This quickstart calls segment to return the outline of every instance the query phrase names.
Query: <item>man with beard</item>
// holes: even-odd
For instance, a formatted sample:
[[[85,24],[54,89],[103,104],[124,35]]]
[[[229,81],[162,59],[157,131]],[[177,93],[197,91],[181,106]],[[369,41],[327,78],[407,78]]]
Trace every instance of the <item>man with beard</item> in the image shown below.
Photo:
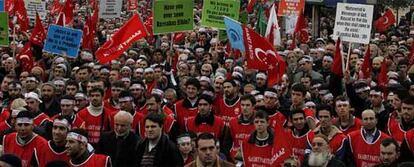
[[[114,111],[119,110],[119,96],[120,92],[124,90],[125,88],[125,87],[122,81],[118,80],[111,83],[111,94],[110,98],[106,99],[104,102],[104,107]]]
[[[261,72],[259,73],[257,73],[256,76],[256,90],[258,90],[261,94],[264,93],[264,92],[267,88],[267,75],[265,73]]]
[[[177,147],[163,132],[164,123],[164,119],[162,115],[158,113],[152,112],[146,116],[145,121],[145,140],[138,145],[138,151],[137,155],[136,160],[138,166],[183,166],[183,160]]]
[[[113,166],[132,166],[136,165],[134,159],[135,161],[137,150],[138,144],[141,140],[136,134],[131,131],[131,126],[133,122],[133,116],[128,112],[120,110],[114,117],[115,120],[114,125],[115,126],[113,131],[103,133],[100,138],[99,142],[99,146],[100,150],[97,150],[97,153],[101,153],[110,156],[112,160]]]
[[[351,158],[350,163],[356,165],[356,167],[371,166],[378,164],[380,161],[380,145],[383,140],[389,136],[378,130],[376,126],[378,121],[375,112],[372,110],[368,109],[362,112],[362,121],[363,127],[359,130],[352,132],[348,134],[349,146],[348,154],[347,158]]]
[[[240,148],[241,143],[248,138],[250,134],[254,131],[255,128],[253,122],[254,111],[254,107],[256,103],[256,98],[252,95],[248,94],[241,97],[241,107],[242,111],[239,117],[232,117],[229,123],[228,127],[228,131],[226,131],[225,136],[224,144],[230,143],[228,144],[231,145],[230,153],[230,157],[234,160],[236,154]]]
[[[60,105],[55,93],[56,92],[56,88],[54,84],[52,83],[44,83],[41,87],[41,95],[43,103],[40,104],[40,110],[44,113],[50,117],[52,117],[57,114],[61,112]]]
[[[46,165],[48,163],[55,160],[62,160],[68,163],[69,161],[69,156],[65,154],[66,137],[68,132],[71,128],[71,123],[66,118],[62,116],[57,116],[53,121],[52,138],[53,139],[48,141],[47,146],[36,148],[35,147],[34,154],[31,164],[34,167],[42,167]]]
[[[391,136],[400,144],[403,142],[405,133],[414,127],[414,97],[412,96],[407,97],[401,101],[399,98],[400,96],[401,98],[401,94],[397,93],[394,97],[393,103],[395,110],[394,112],[390,114],[387,125],[388,134]]]
[[[206,132],[213,134],[216,138],[217,139],[222,139],[223,135],[223,132],[225,125],[224,121],[219,117],[214,115],[211,109],[212,109],[212,105],[213,101],[211,96],[203,94],[198,98],[198,112],[196,116],[195,117],[191,117],[187,120],[186,127],[187,132],[193,132],[197,134],[203,133]]]
[[[241,111],[240,101],[239,90],[238,91],[239,86],[237,84],[234,80],[226,80],[223,85],[224,89],[224,95],[217,102],[215,106],[215,114],[220,117],[227,123],[229,122],[230,118],[239,116]]]
[[[188,119],[189,118],[197,115],[198,110],[197,108],[198,94],[201,86],[199,81],[195,78],[189,78],[185,84],[185,88],[186,98],[178,101],[175,103],[174,108],[178,124],[180,128],[180,132],[185,130],[185,123]]]
[[[89,93],[90,102],[89,106],[83,109],[77,113],[77,116],[82,118],[85,122],[85,127],[89,135],[89,143],[97,149],[97,144],[99,140],[99,138],[102,132],[110,130],[109,129],[109,122],[110,114],[113,112],[103,106],[103,100],[104,92],[102,89],[98,88],[93,88]]]
[[[380,155],[381,163],[375,166],[376,167],[393,167],[398,166],[399,163],[398,159],[400,155],[400,149],[399,145],[396,140],[395,140],[391,138],[387,138],[383,140],[380,147]]]
[[[293,126],[290,134],[292,139],[292,148],[293,154],[297,156],[297,158],[301,161],[303,161],[305,153],[305,149],[309,147],[311,145],[310,140],[311,142],[314,136],[314,132],[311,130],[306,122],[305,117],[305,112],[301,109],[293,109],[295,110],[291,111],[290,119],[292,122]]]
[[[319,135],[315,135],[315,136],[311,143],[312,147],[312,149],[309,155],[305,158],[304,162],[303,167],[345,167],[345,164],[343,163],[339,160],[335,158],[333,154],[331,154],[329,146],[329,142],[328,137],[322,134],[317,134]]]
[[[281,126],[285,126],[287,125],[287,121],[286,116],[287,118],[287,113],[284,114],[284,113],[278,111],[279,106],[280,106],[278,97],[277,90],[273,88],[270,88],[264,92],[264,106],[261,106],[256,109],[259,109],[265,111],[269,117],[269,126],[273,128]]]
[[[42,100],[40,100],[39,95],[33,92],[30,92],[25,94],[25,101],[27,105],[27,107],[29,111],[33,116],[34,117],[33,124],[35,126],[44,126],[48,123],[46,122],[50,122],[50,118],[43,112],[40,109],[40,105],[42,102]]]
[[[73,129],[67,134],[66,141],[66,146],[65,144],[67,154],[70,158],[69,162],[71,166],[84,167],[110,167],[112,166],[111,161],[109,156],[98,154],[93,153],[88,151],[88,140],[86,136],[89,134],[84,130],[82,129]]]
[[[67,118],[70,123],[72,128],[85,128],[85,124],[84,120],[75,114],[75,99],[74,97],[69,95],[66,95],[61,98],[60,103],[61,110],[62,112],[52,117],[52,121],[53,120],[60,116]]]
[[[11,105],[13,101],[13,100],[19,98],[23,97],[22,96],[22,85],[18,82],[13,82],[8,85],[9,101]]]
[[[133,81],[131,84],[130,88],[129,86],[129,91],[130,91],[134,101],[132,102],[136,105],[135,107],[137,111],[140,111],[144,109],[145,107],[146,100],[145,99],[145,84],[141,81]]]
[[[3,137],[3,147],[4,153],[8,154],[9,153],[14,154],[19,157],[22,161],[22,167],[31,167],[30,163],[33,155],[34,150],[42,147],[46,147],[47,141],[42,137],[33,132],[34,125],[33,124],[33,118],[32,114],[26,111],[20,111],[16,118],[16,132],[8,134]]]

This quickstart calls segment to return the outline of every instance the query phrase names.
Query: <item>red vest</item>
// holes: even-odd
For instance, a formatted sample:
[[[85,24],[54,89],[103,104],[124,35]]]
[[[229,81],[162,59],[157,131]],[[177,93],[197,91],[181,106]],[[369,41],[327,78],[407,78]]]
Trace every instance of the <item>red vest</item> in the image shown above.
[[[104,108],[106,108],[110,110],[112,112],[116,112],[120,110],[119,107],[113,106],[111,103],[111,98],[108,99],[103,101],[105,102],[102,104],[104,104]]]
[[[335,154],[344,147],[344,143],[346,138],[345,134],[341,133],[336,133],[338,134],[334,134],[336,135],[330,139],[329,144],[329,145],[331,149],[331,153],[334,154]]]
[[[414,155],[414,129],[412,129],[408,131],[407,132],[404,136],[405,136],[405,141],[406,139],[407,144],[413,155]]]
[[[88,159],[84,162],[80,164],[77,165],[73,164],[71,160],[70,161],[70,166],[73,167],[106,167],[110,162],[110,157],[105,155],[98,154],[92,153]]]
[[[51,146],[51,142],[50,140],[47,144],[47,146],[36,148],[35,147],[34,153],[38,166],[41,167],[46,166],[47,163],[51,161],[58,160],[62,160],[68,163],[70,158],[66,153],[65,151],[58,153],[53,150]]]
[[[51,121],[49,117],[45,114],[43,113],[41,113],[34,118],[33,119],[33,125],[35,126],[39,126],[45,121]]]
[[[220,116],[225,122],[229,122],[229,121],[232,117],[236,117],[239,116],[242,110],[241,111],[240,98],[239,96],[238,99],[236,103],[232,105],[231,106],[225,103],[225,98],[221,98],[218,102],[215,107],[215,115]]]
[[[239,151],[240,146],[244,140],[247,140],[250,135],[255,129],[255,127],[253,123],[246,124],[242,123],[239,123],[239,117],[234,117],[230,120],[229,125],[230,135],[231,135],[233,142],[230,152],[231,159],[232,158],[234,158],[237,153],[238,149]]]
[[[203,123],[197,126],[195,123],[195,118],[197,117],[190,117],[187,122],[186,126],[186,130],[189,131],[191,131],[197,134],[198,135],[199,133],[206,132],[213,134],[216,138],[220,138],[222,135],[222,131],[225,125],[224,121],[219,117],[218,116],[214,116],[214,121],[213,125],[210,125],[206,123]]]
[[[17,141],[17,134],[16,132],[3,136],[3,141],[4,153],[9,153],[14,154],[19,157],[22,161],[22,167],[29,167],[32,165],[30,164],[34,150],[39,148],[46,147],[47,143],[47,141],[43,138],[42,137],[35,134],[34,135],[34,136],[29,142],[24,145],[19,144]]]
[[[102,132],[107,131],[109,130],[110,114],[111,113],[108,109],[104,108],[104,114],[102,119],[102,114],[98,116],[94,116],[89,113],[88,107],[87,107],[79,111],[77,115],[85,121],[85,127],[88,132],[88,139],[89,143],[94,144],[98,143],[101,133]]]
[[[168,135],[172,128],[175,122],[175,120],[172,116],[168,115],[164,115],[166,116],[164,120],[163,130],[166,135]],[[139,126],[140,130],[139,128],[139,133],[142,138],[145,138],[145,121],[139,121],[141,122]],[[145,118],[141,120],[143,120],[146,118],[144,117]]]
[[[397,119],[398,118],[392,117],[390,116],[388,120],[387,127],[388,134],[393,138],[400,144],[403,142],[406,131],[401,128],[401,125]]]
[[[363,129],[360,129],[362,130],[352,132],[348,135],[349,141],[353,155],[354,160],[357,167],[360,167],[373,166],[379,163],[380,163],[380,145],[382,141],[383,140],[389,136],[380,131],[378,132],[380,133],[378,138],[371,144],[366,142],[366,141],[363,136]]]
[[[292,150],[293,154],[297,156],[301,162],[304,160],[305,151],[310,145],[311,147],[311,141],[312,141],[315,134],[314,133],[311,129],[307,133],[301,136],[298,136],[294,135],[293,130],[290,134],[292,139],[291,146],[292,144]]]
[[[340,123],[338,123],[339,127],[338,125],[338,129],[342,131],[345,135],[347,135],[351,132],[358,130],[362,127],[362,123],[360,119],[355,117],[353,118],[354,120],[354,125],[350,127],[344,128],[343,129],[340,125]],[[336,124],[337,120],[338,122],[339,120],[340,119],[336,118],[332,120],[333,124]]]
[[[11,113],[9,109],[7,108],[3,108],[0,114],[0,122],[2,122],[8,119],[9,118]]]
[[[176,115],[178,126],[179,124],[180,130],[180,131],[184,131],[185,129],[185,123],[188,119],[188,118],[196,116],[198,112],[198,108],[197,107],[191,108],[187,108],[183,106],[184,99],[175,103],[174,107]]]
[[[283,125],[287,123],[287,119],[286,118],[282,113],[278,112],[274,113],[273,115],[269,115],[269,127],[275,128],[279,128],[283,127]]]
[[[133,121],[131,130],[136,134],[139,135],[141,135],[141,132],[140,131],[142,122],[144,122],[145,116],[141,113],[135,112],[133,116]],[[142,135],[141,137],[143,137]]]

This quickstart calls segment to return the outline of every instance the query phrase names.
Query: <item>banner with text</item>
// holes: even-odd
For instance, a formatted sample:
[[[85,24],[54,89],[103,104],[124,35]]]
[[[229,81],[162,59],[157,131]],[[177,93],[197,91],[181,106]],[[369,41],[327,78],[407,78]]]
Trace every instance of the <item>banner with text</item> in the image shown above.
[[[35,20],[36,16],[36,11],[37,11],[41,19],[44,20],[46,19],[47,11],[46,5],[46,1],[38,0],[25,0],[25,5],[27,12],[28,18],[33,21]]]
[[[80,46],[80,44],[82,37],[82,32],[81,30],[64,27],[56,25],[50,25],[48,31],[46,42],[43,50],[47,52],[62,55],[66,54],[67,56],[72,57],[77,57]]]
[[[201,25],[204,26],[209,27],[213,27],[221,29],[225,29],[224,19],[224,15],[231,18],[238,21],[239,17],[240,3],[238,0],[204,0],[203,4],[202,19]]]
[[[368,44],[370,40],[370,35],[372,27],[373,11],[373,6],[371,5],[352,4],[346,3],[338,3],[337,6],[336,17],[335,21],[334,34],[334,39],[340,37],[342,41],[352,42],[357,43]]]
[[[99,18],[105,19],[109,19],[118,18],[121,16],[121,12],[122,6],[123,1],[121,0],[100,0],[99,13]]]
[[[153,21],[153,30],[154,34],[174,32],[192,30],[194,21],[193,16],[193,0],[154,0],[154,7],[153,11],[154,16]]]
[[[8,27],[8,16],[6,12],[0,12],[0,46],[8,46],[9,44]]]
[[[303,12],[305,5],[305,0],[281,0],[279,4],[278,11],[277,10],[278,16],[295,15],[299,15],[300,11],[302,10]]]

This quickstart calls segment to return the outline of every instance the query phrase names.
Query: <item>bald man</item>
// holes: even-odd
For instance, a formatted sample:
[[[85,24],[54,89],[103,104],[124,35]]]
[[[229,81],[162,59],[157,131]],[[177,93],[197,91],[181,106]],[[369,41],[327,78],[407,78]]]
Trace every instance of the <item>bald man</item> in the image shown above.
[[[111,158],[113,166],[136,166],[135,161],[137,150],[137,146],[141,139],[136,134],[131,131],[131,125],[133,121],[133,116],[129,112],[123,111],[119,111],[114,117],[114,130],[109,132],[103,133],[100,138],[99,143],[99,150],[96,151],[99,153],[109,155]]]
[[[356,130],[348,134],[349,146],[350,147],[349,152],[352,156],[346,156],[354,158],[350,163],[356,164],[356,167],[367,166],[373,166],[380,163],[380,146],[382,142],[385,138],[389,138],[389,136],[377,129],[376,124],[377,126],[377,120],[375,112],[371,109],[367,109],[362,112],[362,123],[363,127],[359,130]]]

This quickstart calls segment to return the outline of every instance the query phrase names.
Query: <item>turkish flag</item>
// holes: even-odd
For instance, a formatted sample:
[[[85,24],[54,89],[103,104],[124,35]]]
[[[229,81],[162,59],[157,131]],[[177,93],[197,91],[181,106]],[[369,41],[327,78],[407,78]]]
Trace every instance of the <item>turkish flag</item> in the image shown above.
[[[24,0],[16,0],[15,3],[15,8],[14,6],[15,12],[15,16],[17,16],[17,22],[19,23],[20,27],[20,31],[22,31],[26,32],[28,30],[29,26],[29,22],[26,9],[25,6]]]
[[[371,62],[370,45],[368,45],[368,47],[365,53],[363,63],[361,66],[361,69],[362,79],[366,79],[370,77],[372,69]]]
[[[30,42],[34,44],[39,46],[43,46],[44,41],[46,38],[46,33],[44,28],[42,24],[39,16],[37,12],[36,14],[36,18],[34,28],[30,37]]]
[[[379,86],[385,90],[384,88],[386,88],[388,84],[388,76],[387,78],[388,69],[387,64],[385,59],[384,59],[381,65],[380,73],[379,74],[377,80]]]
[[[52,16],[53,15],[54,15],[58,13],[62,10],[63,6],[59,1],[60,0],[54,0],[51,6],[50,12]]]
[[[247,11],[248,13],[252,13],[253,11],[253,9],[257,1],[258,0],[248,0]]]
[[[305,18],[303,11],[302,10],[299,14],[296,24],[294,32],[296,36],[294,37],[299,38],[299,39],[301,43],[307,43],[309,41],[308,26],[308,25]]]
[[[140,39],[146,37],[147,35],[145,31],[145,28],[138,15],[134,14],[129,21],[122,26],[119,31],[118,31],[96,51],[96,57],[101,64],[104,64],[118,57],[125,51],[135,42]]]
[[[153,17],[152,12],[147,18],[145,22],[144,21],[144,25],[149,36],[145,39],[149,42],[148,43],[152,44],[151,43],[155,42],[152,26],[153,26]]]
[[[387,9],[383,16],[378,19],[374,22],[374,26],[375,26],[378,32],[383,32],[387,30],[390,26],[396,23],[396,18],[392,11],[389,9]]]
[[[57,20],[57,25],[65,26],[66,25],[71,25],[73,22],[73,15],[74,5],[72,1],[73,0],[66,0],[66,1],[62,9],[61,10]],[[64,20],[63,24],[61,24],[62,20]]]
[[[96,32],[96,28],[98,20],[98,10],[95,10],[95,11],[92,16],[87,17],[85,25],[83,29],[83,33],[82,46],[83,49],[87,49],[92,50],[94,46],[94,40]]]
[[[137,0],[128,0],[128,10],[133,10],[138,9],[138,4]]]
[[[34,65],[34,62],[32,52],[31,43],[30,41],[26,43],[20,52],[16,57],[16,60],[20,63],[20,67],[22,71],[25,71],[30,72]]]
[[[13,12],[15,4],[15,0],[5,0],[4,2],[4,6],[5,12],[6,10],[9,14],[10,16]]]
[[[336,46],[334,58],[333,63],[331,67],[331,72],[336,75],[340,77],[344,76],[343,75],[342,60],[343,62],[342,54],[341,41],[339,37],[338,40],[336,42]]]
[[[286,65],[282,57],[278,55],[272,45],[267,40],[267,39],[262,37],[258,34],[252,29],[243,26],[244,46],[245,44],[246,52],[247,67],[251,69],[265,70],[268,71],[268,86],[272,86],[280,81],[284,73],[285,73]]]

